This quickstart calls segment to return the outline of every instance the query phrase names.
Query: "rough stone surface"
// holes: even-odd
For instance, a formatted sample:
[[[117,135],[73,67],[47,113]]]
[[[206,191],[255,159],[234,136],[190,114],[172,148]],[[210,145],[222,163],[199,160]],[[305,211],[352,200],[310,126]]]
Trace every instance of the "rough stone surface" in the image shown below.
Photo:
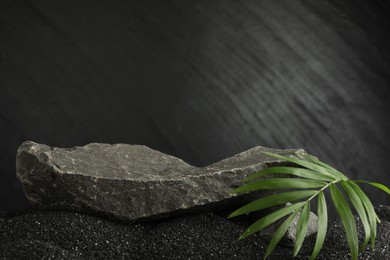
[[[22,184],[25,193],[28,199],[32,204],[41,208],[52,209],[63,209],[97,213],[128,221],[142,221],[174,216],[186,213],[233,209],[265,193],[254,193],[235,196],[228,194],[232,189],[241,185],[243,178],[269,165],[282,164],[278,159],[262,155],[261,151],[270,151],[281,154],[290,154],[299,150],[279,150],[260,147],[256,147],[206,167],[199,168],[192,166],[177,158],[140,145],[91,143],[83,147],[65,148],[55,148],[45,145],[27,141],[20,146],[17,152],[17,176]]]
[[[191,215],[148,223],[129,224],[116,222],[88,215],[71,212],[49,211],[36,211],[14,215],[0,214],[0,259],[225,259],[238,259],[242,260],[255,259],[262,259],[269,241],[257,234],[242,240],[236,240],[246,227],[239,224],[222,216],[210,213]],[[330,219],[327,235],[324,246],[317,259],[322,260],[330,260],[351,259],[344,231],[339,219]],[[390,259],[390,207],[376,210],[383,223],[378,226],[378,234],[374,252],[367,247],[359,256],[359,260],[374,259]],[[303,246],[297,257],[293,257],[293,247],[280,243],[268,259],[278,260],[283,259],[302,260],[308,260],[315,243],[316,236],[312,235],[305,240]],[[358,225],[360,243],[364,237],[363,225]]]

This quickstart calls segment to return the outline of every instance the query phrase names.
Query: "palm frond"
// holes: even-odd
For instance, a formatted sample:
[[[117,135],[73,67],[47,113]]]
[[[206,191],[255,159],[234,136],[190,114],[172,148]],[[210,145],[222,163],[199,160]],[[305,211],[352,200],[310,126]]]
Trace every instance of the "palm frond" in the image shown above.
[[[359,180],[353,181],[336,169],[312,156],[301,153],[289,157],[264,151],[264,154],[293,164],[293,166],[277,166],[266,168],[244,179],[245,184],[235,189],[231,193],[240,193],[261,190],[299,189],[299,190],[273,194],[259,199],[245,205],[230,214],[229,218],[291,202],[295,203],[277,210],[259,219],[244,231],[239,239],[245,238],[263,229],[281,219],[289,215],[279,227],[274,234],[266,250],[265,259],[270,255],[286,232],[296,216],[300,213],[294,248],[294,257],[298,254],[303,244],[307,232],[310,213],[310,206],[313,199],[318,197],[317,222],[318,229],[315,244],[310,259],[314,260],[318,255],[324,243],[327,231],[328,221],[327,205],[324,191],[329,188],[332,201],[341,220],[347,237],[352,259],[357,259],[358,252],[364,250],[370,241],[373,250],[375,244],[377,223],[381,223],[369,198],[356,183],[366,183],[382,190],[390,194],[390,189],[383,184]],[[356,224],[350,204],[359,216],[364,227],[365,237],[362,244],[358,249],[358,244]],[[336,185],[340,185],[346,196],[345,198],[342,193]],[[278,177],[285,174],[287,178]],[[291,179],[291,175],[297,177]],[[262,178],[270,176],[272,178]]]
[[[318,192],[314,190],[304,190],[302,191],[295,191],[275,194],[256,200],[240,208],[229,215],[228,218],[234,217],[256,211],[275,206],[284,204],[312,196]]]
[[[330,171],[320,163],[314,161],[314,158],[313,161],[314,162],[302,160],[298,158],[294,158],[283,156],[276,154],[268,152],[264,152],[264,154],[277,158],[299,165],[308,169],[310,169],[322,174],[332,176],[330,175],[334,175],[339,178],[343,178],[347,179],[347,177],[339,172],[338,171],[336,172]]]
[[[390,195],[390,189],[384,185],[379,183],[372,182],[361,180],[356,180],[353,182],[358,183],[365,183],[373,186],[382,190]]]
[[[266,179],[258,181],[245,184],[238,188],[232,191],[231,193],[236,193],[247,192],[257,190],[264,190],[285,189],[289,189],[293,188],[300,189],[316,188],[323,187],[327,183],[322,181],[304,179],[296,178],[274,178],[272,179]]]
[[[374,249],[376,236],[377,232],[376,233],[377,223],[380,223],[380,221],[369,198],[367,196],[360,188],[360,187],[353,182],[348,182],[349,185],[353,188],[360,198],[361,199],[366,210],[367,211],[369,220],[371,233],[370,235],[371,243],[371,247],[373,251]]]
[[[358,249],[358,239],[356,225],[353,214],[347,202],[335,184],[330,184],[331,197],[334,205],[344,227],[346,233],[352,259],[355,260],[357,259]]]
[[[318,203],[317,216],[318,214],[317,223],[317,235],[315,244],[310,260],[314,260],[317,256],[321,249],[325,240],[327,229],[328,220],[327,207],[325,196],[322,190],[318,193]]]
[[[310,210],[310,202],[306,202],[301,212],[301,214],[298,223],[296,235],[296,239],[294,249],[294,256],[296,256],[300,250],[301,247],[306,236],[307,231],[309,222]]]
[[[284,221],[276,231],[273,236],[266,250],[266,253],[264,259],[265,259],[271,254],[273,250],[277,245],[281,239],[285,234],[298,213],[298,211],[295,211]]]
[[[284,217],[285,216],[298,210],[305,204],[304,202],[300,202],[300,203],[293,204],[289,206],[284,207],[272,213],[271,213],[257,221],[249,227],[244,232],[238,239],[242,239],[251,235],[267,227],[271,224]]]
[[[360,252],[365,249],[367,245],[370,240],[371,229],[370,226],[368,219],[367,213],[361,200],[353,188],[345,181],[341,181],[341,186],[342,184],[343,189],[349,198],[357,212],[363,224],[365,232],[365,237],[364,241],[362,245],[359,249]]]
[[[316,164],[321,166],[325,168],[329,171],[336,175],[340,176],[344,176],[341,172],[329,165],[325,163],[320,161],[316,158],[313,156],[306,154],[304,154],[300,153],[299,155],[303,156],[305,158],[309,161]]]
[[[316,172],[316,171],[301,168],[293,167],[280,167],[274,166],[276,167],[266,168],[245,178],[244,181],[251,181],[259,177],[261,177],[272,174],[290,174],[299,177],[316,180],[325,181],[332,181],[336,179],[337,178],[333,175],[328,175]]]

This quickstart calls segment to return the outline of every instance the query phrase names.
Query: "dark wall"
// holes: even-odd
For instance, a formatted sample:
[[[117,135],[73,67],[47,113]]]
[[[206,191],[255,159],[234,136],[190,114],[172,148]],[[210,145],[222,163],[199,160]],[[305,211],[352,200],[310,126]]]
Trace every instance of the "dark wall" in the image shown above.
[[[48,1],[10,1],[0,0],[0,210],[16,210],[28,207],[15,175],[15,151],[25,139],[57,146],[66,147],[96,142],[144,144],[167,153],[175,155],[194,165],[206,165],[257,145],[279,148],[302,148],[346,172],[350,177],[374,180],[390,185],[386,163],[390,156],[389,141],[390,123],[388,119],[390,70],[388,31],[388,9],[385,1],[276,1],[245,0],[191,1],[175,0],[131,1]],[[390,203],[384,194],[369,190],[376,203]]]

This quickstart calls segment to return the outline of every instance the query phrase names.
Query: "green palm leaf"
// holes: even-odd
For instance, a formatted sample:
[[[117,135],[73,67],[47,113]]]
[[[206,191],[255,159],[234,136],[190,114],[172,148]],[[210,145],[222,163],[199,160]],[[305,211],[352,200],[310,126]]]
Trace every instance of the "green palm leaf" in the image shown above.
[[[340,176],[344,176],[341,172],[329,165],[325,163],[320,161],[316,158],[313,156],[307,155],[309,154],[304,154],[300,153],[300,155],[304,157],[311,162],[321,166],[325,168],[336,175]]]
[[[245,230],[243,234],[238,239],[242,239],[255,233],[261,230],[280,219],[289,214],[297,210],[302,207],[305,203],[304,202],[300,202],[300,203],[293,204],[289,206],[284,207],[272,213],[271,213],[257,221]]]
[[[370,229],[371,233],[370,235],[371,241],[371,246],[372,250],[374,250],[376,235],[376,230],[377,222],[380,223],[380,221],[378,217],[370,200],[360,188],[360,187],[353,182],[350,181],[349,184],[355,191],[358,195],[362,201],[365,208],[367,212],[370,225]]]
[[[384,185],[374,182],[360,181],[351,181],[343,174],[334,168],[312,156],[305,154],[298,154],[302,157],[288,157],[267,152],[265,154],[294,164],[296,166],[277,166],[266,168],[248,177],[243,181],[251,181],[235,189],[231,193],[249,192],[259,190],[288,189],[307,189],[274,194],[254,201],[243,206],[230,214],[229,218],[290,202],[305,200],[279,209],[263,217],[254,223],[241,235],[239,239],[245,238],[269,226],[285,216],[290,215],[280,226],[274,234],[266,250],[265,259],[269,256],[286,232],[297,214],[301,212],[297,227],[296,240],[294,247],[294,257],[298,254],[303,244],[307,231],[310,214],[310,204],[313,199],[318,196],[318,229],[315,244],[310,259],[314,260],[318,255],[324,243],[326,235],[328,218],[327,207],[324,191],[329,188],[333,203],[344,227],[351,254],[353,260],[357,259],[358,252],[364,249],[370,240],[372,249],[375,244],[377,223],[381,223],[369,198],[356,183],[366,183],[382,190],[390,194],[390,189]],[[339,183],[362,221],[365,232],[365,239],[358,250],[358,240],[355,220],[349,204],[337,187],[336,183]],[[292,175],[299,178],[269,178],[259,179],[259,177],[267,176],[273,174],[285,174]]]
[[[229,215],[228,218],[234,217],[263,209],[287,203],[287,202],[291,202],[308,197],[314,195],[318,191],[312,190],[304,190],[302,191],[297,191],[281,193],[271,195],[254,201],[240,208]]]
[[[328,181],[332,181],[336,179],[335,176],[331,175],[327,175],[310,170],[301,168],[293,167],[272,167],[270,168],[266,168],[252,175],[251,175],[244,179],[244,181],[250,181],[259,177],[260,177],[271,174],[289,174],[304,178],[312,179],[315,180]]]
[[[341,178],[346,178],[343,174],[339,173],[331,172],[325,167],[322,166],[318,164],[313,163],[309,161],[302,160],[297,158],[293,158],[279,155],[280,154],[276,154],[268,152],[262,152],[265,154],[269,156],[284,160],[290,162],[291,162],[304,167],[308,169],[310,169],[323,174],[325,175],[329,175],[330,176],[335,175]]]
[[[371,230],[370,225],[366,211],[361,200],[353,188],[345,181],[341,181],[341,186],[342,184],[343,189],[349,198],[356,210],[363,224],[365,232],[365,238],[363,243],[359,249],[359,253],[360,252],[365,249],[365,248],[370,240]]]
[[[340,191],[338,189],[336,185],[330,184],[331,197],[337,212],[340,218],[345,230],[351,254],[353,260],[357,260],[358,250],[358,239],[356,225],[352,212],[347,202]]]
[[[321,190],[318,195],[318,206],[317,213],[318,217],[317,222],[318,227],[317,231],[317,235],[315,244],[310,260],[314,260],[317,256],[322,247],[323,244],[326,236],[327,228],[328,217],[327,210],[326,200],[322,190]]]
[[[371,185],[384,191],[390,195],[390,189],[386,186],[382,184],[378,183],[372,182],[361,180],[356,180],[353,182],[358,183],[365,183]]]
[[[257,190],[265,190],[282,189],[286,189],[295,188],[299,189],[316,188],[323,187],[327,183],[320,181],[295,178],[274,178],[272,179],[266,179],[242,185],[242,186],[232,191],[231,193],[235,193],[246,192]]]
[[[298,212],[299,211],[296,211],[290,215],[280,226],[276,231],[273,236],[266,250],[266,253],[264,259],[266,259],[272,252],[281,239],[285,234],[293,221]]]
[[[310,212],[310,203],[308,202],[306,202],[302,210],[301,215],[299,219],[297,229],[296,240],[294,248],[294,256],[296,256],[300,250],[307,232],[309,220]]]

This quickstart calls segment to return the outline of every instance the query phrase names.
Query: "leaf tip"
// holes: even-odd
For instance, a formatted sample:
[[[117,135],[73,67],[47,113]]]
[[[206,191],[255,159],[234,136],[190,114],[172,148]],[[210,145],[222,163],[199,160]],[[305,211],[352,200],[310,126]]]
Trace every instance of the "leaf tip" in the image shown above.
[[[240,191],[240,189],[239,191],[240,187],[238,187],[234,189],[229,192],[229,195],[237,195]]]
[[[234,217],[238,215],[234,214],[236,213],[234,212],[232,213],[228,216],[226,217],[229,219]]]

